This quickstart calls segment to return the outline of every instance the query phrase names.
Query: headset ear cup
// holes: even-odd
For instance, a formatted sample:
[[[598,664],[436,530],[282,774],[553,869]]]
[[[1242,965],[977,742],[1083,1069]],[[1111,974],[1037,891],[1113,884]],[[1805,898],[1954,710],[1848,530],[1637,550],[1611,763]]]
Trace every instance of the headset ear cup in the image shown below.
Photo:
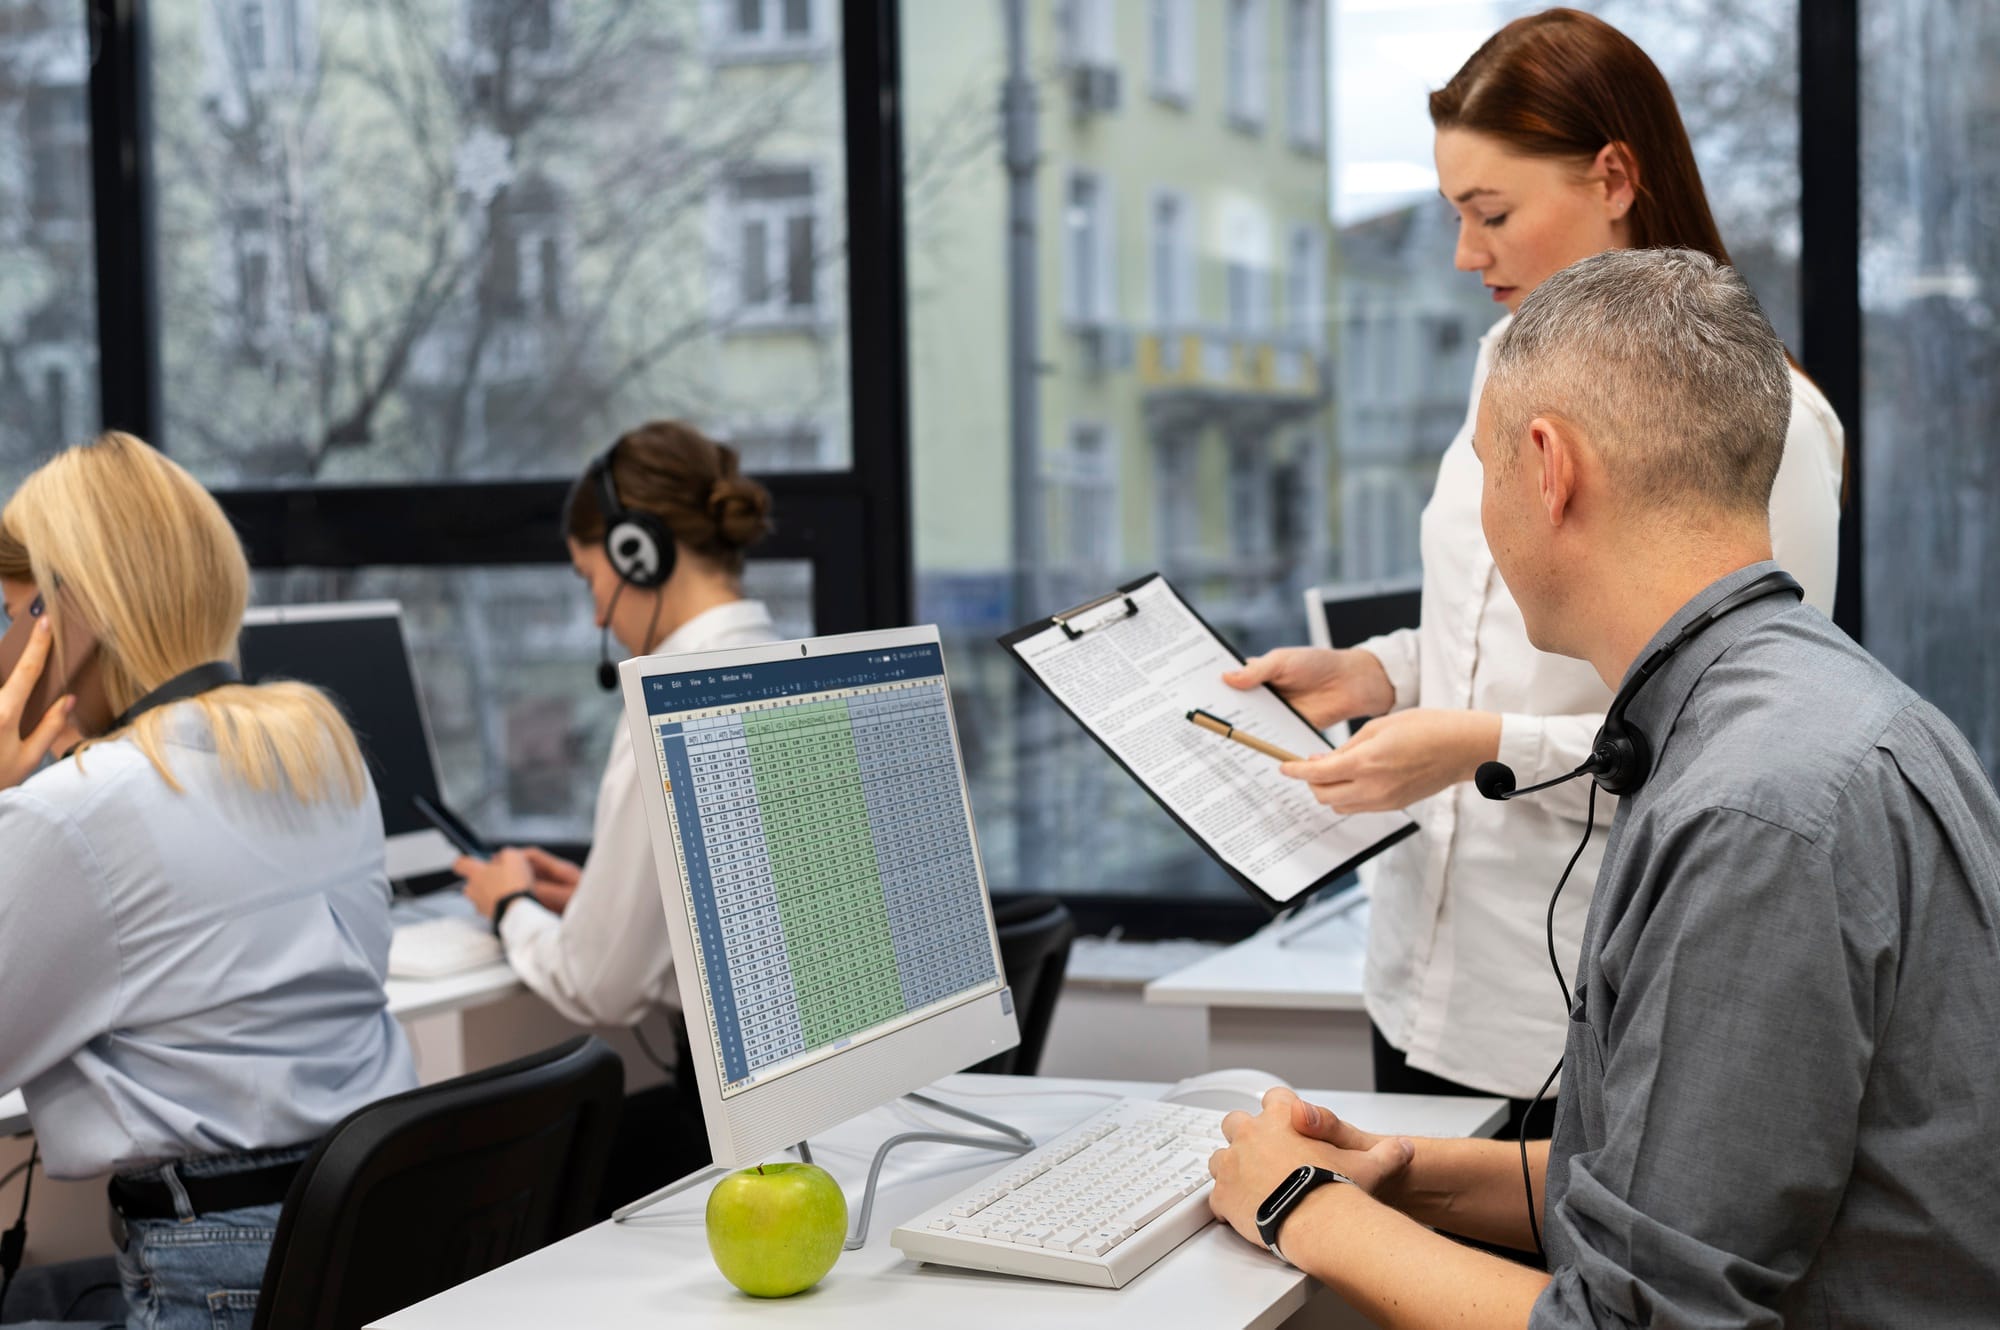
[[[1608,719],[1597,736],[1593,750],[1596,783],[1608,793],[1622,797],[1634,793],[1642,787],[1650,774],[1651,758],[1649,745],[1642,732]]]
[[[673,547],[657,524],[647,519],[647,515],[628,512],[606,532],[604,547],[614,569],[625,582],[641,589],[651,589],[663,585],[671,575],[673,566]]]

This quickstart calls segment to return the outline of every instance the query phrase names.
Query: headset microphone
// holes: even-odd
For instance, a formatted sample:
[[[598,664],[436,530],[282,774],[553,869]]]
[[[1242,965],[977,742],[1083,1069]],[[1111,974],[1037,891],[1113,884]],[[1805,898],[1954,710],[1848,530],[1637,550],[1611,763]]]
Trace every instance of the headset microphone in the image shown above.
[[[1539,792],[1587,774],[1592,774],[1592,765],[1589,761],[1563,776],[1522,789],[1516,789],[1517,778],[1510,767],[1498,761],[1489,761],[1481,764],[1474,774],[1474,786],[1484,798],[1501,801]]]
[[[607,692],[615,691],[618,685],[618,673],[616,664],[612,661],[609,650],[609,633],[613,612],[626,584],[622,579],[615,589],[604,615],[600,636],[600,661],[597,668],[597,681],[601,689]]]

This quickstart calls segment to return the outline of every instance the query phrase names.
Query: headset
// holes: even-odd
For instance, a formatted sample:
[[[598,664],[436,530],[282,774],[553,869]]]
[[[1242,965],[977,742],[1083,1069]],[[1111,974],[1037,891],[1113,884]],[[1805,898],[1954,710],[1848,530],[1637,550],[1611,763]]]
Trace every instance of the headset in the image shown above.
[[[615,442],[587,466],[584,483],[595,485],[605,530],[601,546],[620,581],[606,609],[600,637],[600,660],[597,671],[598,685],[608,693],[618,686],[617,668],[610,658],[608,639],[612,612],[626,585],[655,593],[652,625],[656,628],[659,611],[659,592],[673,575],[677,553],[675,542],[662,519],[651,513],[626,508],[618,497],[612,465],[620,443]],[[653,631],[649,626],[649,646]]]
[[[1784,592],[1803,600],[1804,590],[1792,575],[1776,570],[1762,576],[1703,611],[1638,666],[1615,695],[1584,763],[1565,775],[1518,790],[1514,770],[1499,761],[1484,762],[1475,772],[1474,785],[1485,798],[1502,801],[1542,791],[1588,774],[1593,778],[1587,809],[1585,833],[1563,871],[1550,898],[1545,925],[1548,956],[1563,998],[1566,1020],[1572,1006],[1570,990],[1556,956],[1552,926],[1557,902],[1594,831],[1595,800],[1598,789],[1620,797],[1636,794],[1652,775],[1652,749],[1643,732],[1628,723],[1625,713],[1640,690],[1672,656],[1726,616],[1754,602]],[[1523,1115],[1518,1136],[1530,1227],[1537,1250],[1546,1265],[1546,1253],[1539,1230],[1527,1152],[1527,1122],[1562,1069],[1560,1058]]]

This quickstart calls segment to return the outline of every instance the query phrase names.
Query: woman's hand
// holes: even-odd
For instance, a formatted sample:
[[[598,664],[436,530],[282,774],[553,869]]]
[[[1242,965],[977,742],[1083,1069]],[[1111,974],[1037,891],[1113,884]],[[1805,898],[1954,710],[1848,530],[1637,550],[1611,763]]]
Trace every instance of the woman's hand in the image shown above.
[[[1376,655],[1364,649],[1281,648],[1248,660],[1242,668],[1222,675],[1226,684],[1243,691],[1263,684],[1271,687],[1320,729],[1356,716],[1388,714],[1395,705],[1394,688]]]
[[[47,616],[37,619],[19,661],[0,689],[0,789],[13,789],[36,771],[65,730],[76,701],[69,694],[54,702],[25,740],[20,737],[20,725],[30,695],[42,677],[51,647],[53,626]]]
[[[1289,1089],[1275,1088],[1265,1094],[1261,1113],[1232,1112],[1221,1123],[1227,1146],[1213,1154],[1208,1165],[1215,1183],[1210,1198],[1211,1210],[1251,1242],[1262,1246],[1254,1221],[1258,1207],[1291,1171],[1308,1163],[1341,1172],[1368,1193],[1386,1201],[1414,1157],[1415,1143],[1407,1138],[1376,1136],[1353,1129],[1326,1109],[1304,1103]]]
[[[580,881],[582,869],[579,865],[554,855],[539,847],[530,846],[523,849],[535,877],[532,889],[538,902],[559,915],[565,910]]]
[[[534,872],[526,853],[519,848],[509,847],[498,851],[488,860],[463,855],[454,862],[452,870],[465,880],[464,892],[481,916],[491,919],[500,900],[517,892],[533,890]]]
[[[1497,758],[1502,718],[1494,713],[1419,708],[1378,717],[1362,727],[1348,742],[1333,752],[1281,765],[1282,774],[1308,782],[1315,799],[1342,814],[1401,809],[1472,777],[1481,763]]]
[[[464,855],[454,862],[452,870],[465,880],[465,893],[482,916],[490,919],[500,900],[518,891],[530,891],[537,902],[556,913],[563,913],[581,877],[581,868],[538,847],[506,847],[486,860]]]

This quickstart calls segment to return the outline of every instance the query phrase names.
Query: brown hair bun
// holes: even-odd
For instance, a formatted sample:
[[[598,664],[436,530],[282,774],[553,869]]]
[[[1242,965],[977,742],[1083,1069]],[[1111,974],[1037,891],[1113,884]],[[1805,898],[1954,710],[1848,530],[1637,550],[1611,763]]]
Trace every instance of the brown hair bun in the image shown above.
[[[758,482],[736,475],[718,480],[712,488],[707,502],[707,512],[715,526],[719,542],[738,549],[746,549],[761,540],[770,530],[769,512],[771,503],[768,491]]]
[[[714,441],[684,422],[654,421],[621,435],[611,454],[610,471],[618,502],[628,509],[647,513],[662,521],[677,543],[697,556],[731,572],[741,572],[746,551],[771,531],[771,498],[762,484],[742,474],[736,450]],[[603,540],[606,525],[597,486],[588,472],[572,488],[565,510],[566,533],[581,544]]]

